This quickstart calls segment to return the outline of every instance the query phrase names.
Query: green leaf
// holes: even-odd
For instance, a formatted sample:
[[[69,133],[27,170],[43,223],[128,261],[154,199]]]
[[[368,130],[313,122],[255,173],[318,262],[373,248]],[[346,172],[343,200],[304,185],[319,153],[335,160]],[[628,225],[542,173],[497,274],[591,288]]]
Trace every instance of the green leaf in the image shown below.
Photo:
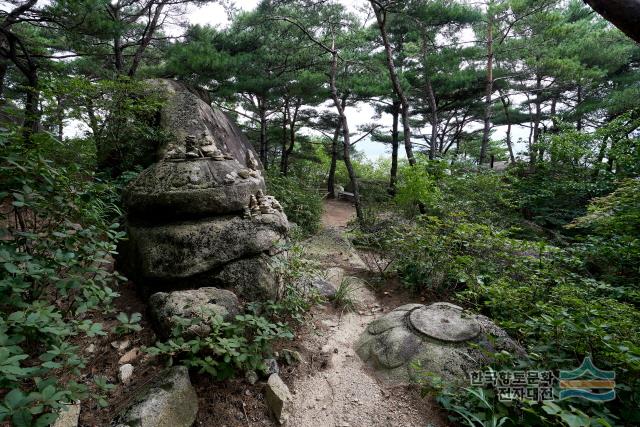
[[[5,270],[12,274],[16,274],[20,273],[21,270],[14,264],[12,263],[5,263],[4,266]]]
[[[12,414],[12,420],[14,427],[31,427],[32,423],[33,415],[26,409],[22,408]]]
[[[46,427],[51,425],[56,421],[58,417],[57,414],[50,413],[42,415],[38,418],[34,424],[34,427]]]
[[[590,421],[589,417],[584,414],[574,414],[564,411],[560,414],[560,418],[570,427],[587,427],[590,425]]]
[[[23,393],[20,389],[13,389],[4,397],[4,402],[6,406],[12,409],[16,409],[20,407],[25,399],[25,395]]]

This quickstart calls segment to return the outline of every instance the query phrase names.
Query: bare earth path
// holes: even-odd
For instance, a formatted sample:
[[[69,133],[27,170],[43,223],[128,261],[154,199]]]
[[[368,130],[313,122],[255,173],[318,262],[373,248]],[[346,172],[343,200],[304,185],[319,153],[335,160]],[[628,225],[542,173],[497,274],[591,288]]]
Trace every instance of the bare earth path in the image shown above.
[[[431,399],[421,398],[417,390],[403,387],[389,387],[376,380],[367,367],[356,355],[353,346],[367,324],[387,310],[362,279],[354,276],[365,267],[355,251],[342,236],[349,220],[354,217],[354,209],[349,203],[330,200],[325,203],[325,212],[323,216],[323,230],[305,243],[306,254],[327,268],[338,267],[343,268],[356,289],[351,297],[358,303],[355,312],[342,312],[328,305],[314,309],[312,331],[304,337],[300,345],[316,356],[312,358],[309,374],[294,379],[291,389],[293,393],[292,411],[288,425],[294,427],[332,427],[407,426],[448,425]]]

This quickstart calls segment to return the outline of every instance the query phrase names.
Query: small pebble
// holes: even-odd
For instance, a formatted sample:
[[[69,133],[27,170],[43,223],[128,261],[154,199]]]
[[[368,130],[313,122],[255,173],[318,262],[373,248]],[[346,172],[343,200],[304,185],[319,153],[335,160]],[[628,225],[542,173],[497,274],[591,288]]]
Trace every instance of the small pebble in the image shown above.
[[[125,364],[130,363],[134,361],[139,357],[140,351],[138,347],[135,347],[127,352],[119,359],[118,364]]]
[[[124,364],[126,365],[122,365],[119,369],[118,377],[121,382],[125,385],[128,385],[131,381],[131,377],[132,379],[134,369],[133,365],[129,364]]]
[[[115,341],[111,342],[111,346],[115,349],[119,351],[123,351],[127,349],[129,347],[130,343],[130,341],[128,340],[124,340],[120,341]]]

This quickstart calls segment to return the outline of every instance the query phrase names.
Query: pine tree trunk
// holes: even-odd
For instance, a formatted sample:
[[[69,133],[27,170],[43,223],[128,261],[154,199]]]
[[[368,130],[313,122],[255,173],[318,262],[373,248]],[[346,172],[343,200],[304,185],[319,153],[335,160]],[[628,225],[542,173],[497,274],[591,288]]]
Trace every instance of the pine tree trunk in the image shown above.
[[[390,175],[390,181],[389,192],[391,195],[395,195],[397,182],[398,160],[399,138],[399,120],[401,105],[397,100],[393,102],[392,113],[393,118],[392,135],[392,151]]]
[[[259,101],[259,108],[260,130],[260,150],[259,154],[260,156],[260,160],[265,170],[268,170],[268,152],[267,129],[267,125],[266,110],[264,107],[264,102]]]
[[[535,111],[533,133],[533,151],[535,152],[538,148],[538,144],[541,133],[540,127],[542,111],[542,99],[541,95],[542,83],[541,85],[542,80],[541,76],[538,72],[536,75],[536,90],[535,107]],[[533,157],[534,161],[538,158],[535,154]]]
[[[511,136],[512,126],[511,119],[509,111],[509,105],[504,96],[500,97],[503,107],[505,116],[507,122],[506,142],[508,149],[511,163],[515,163],[515,158],[512,145]]]
[[[485,93],[485,104],[483,118],[484,123],[482,140],[479,161],[480,166],[486,162],[491,125],[491,124],[493,81],[493,62],[494,58],[493,45],[493,29],[494,19],[491,11],[489,11],[487,34],[487,61]],[[491,3],[490,1],[489,10],[491,7]]]
[[[422,34],[421,46],[423,59],[423,65],[425,80],[425,84],[426,98],[427,98],[430,110],[430,116],[431,132],[429,157],[431,160],[435,159],[438,148],[437,142],[438,128],[438,112],[435,94],[431,80],[429,75],[427,58],[428,54],[426,35]]]
[[[393,90],[397,97],[401,101],[402,109],[403,135],[406,154],[410,165],[414,166],[416,162],[413,152],[411,137],[411,130],[409,121],[410,113],[409,103],[400,82],[393,58],[393,50],[390,44],[386,28],[386,13],[375,0],[370,0],[380,31],[386,55],[386,60]]]
[[[343,152],[344,162],[353,186],[353,190],[357,219],[361,221],[364,219],[360,198],[358,180],[352,165],[350,155],[351,142],[350,141],[350,133],[347,118],[337,93],[336,79],[337,69],[338,54],[335,48],[335,40],[334,40],[331,53],[332,57],[330,76],[330,90],[333,101],[338,113],[343,132]]]
[[[23,136],[24,140],[27,144],[31,144],[32,135],[38,131],[39,119],[40,117],[38,108],[40,95],[39,83],[36,69],[32,69],[27,76],[28,82],[24,113],[23,130]]]
[[[8,62],[4,60],[0,60],[0,98],[2,98],[4,91],[4,86],[6,75],[8,68]]]
[[[579,85],[577,91],[577,103],[576,108],[579,108],[582,103],[582,99],[583,93],[582,95],[583,88],[582,90],[582,85]],[[582,114],[579,113],[577,119],[576,128],[578,132],[582,131],[583,125],[583,119]]]
[[[287,146],[287,142],[288,110],[288,106],[289,102],[288,98],[285,98],[285,102],[283,106],[282,133],[281,154],[280,171],[281,175],[286,176],[288,172],[288,161],[287,154],[288,156]]]
[[[341,122],[339,119],[334,133],[332,141],[331,160],[330,168],[327,181],[327,190],[329,198],[336,198],[335,189],[335,174],[337,166],[338,148],[339,139],[341,127]]]

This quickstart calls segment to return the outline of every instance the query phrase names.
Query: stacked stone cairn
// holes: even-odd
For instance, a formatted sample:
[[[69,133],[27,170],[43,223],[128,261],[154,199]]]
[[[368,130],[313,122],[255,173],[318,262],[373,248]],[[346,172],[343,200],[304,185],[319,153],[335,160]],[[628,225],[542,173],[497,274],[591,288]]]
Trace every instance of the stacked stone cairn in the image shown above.
[[[127,213],[128,240],[121,249],[121,268],[150,298],[150,312],[161,337],[170,334],[173,316],[207,319],[216,314],[228,319],[241,312],[241,301],[276,299],[281,296],[282,286],[270,267],[274,256],[279,256],[290,226],[279,202],[267,194],[260,163],[247,139],[227,116],[212,107],[184,85],[173,80],[148,80],[150,87],[165,100],[160,112],[160,126],[171,135],[169,141],[158,148],[158,161],[142,172],[125,190],[123,198]],[[191,329],[190,334],[207,333],[207,327]]]

